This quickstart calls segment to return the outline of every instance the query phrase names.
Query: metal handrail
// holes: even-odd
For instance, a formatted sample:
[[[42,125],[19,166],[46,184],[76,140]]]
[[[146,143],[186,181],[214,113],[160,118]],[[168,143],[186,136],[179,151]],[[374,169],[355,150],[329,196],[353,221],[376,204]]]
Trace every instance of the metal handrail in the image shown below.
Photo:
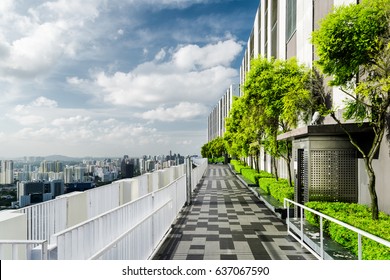
[[[26,247],[29,245],[41,245],[42,247],[40,256],[41,256],[40,260],[47,260],[48,258],[48,244],[47,240],[0,240],[0,247],[4,246],[2,245],[7,245],[11,246],[11,259],[15,259],[15,255],[16,257],[18,255],[17,251],[18,247],[18,245],[25,245]],[[0,256],[0,259],[2,259],[2,256]],[[2,250],[0,250],[1,254]]]
[[[362,261],[362,236],[366,237],[377,242],[390,248],[390,241],[384,239],[379,237],[360,229],[341,221],[301,204],[286,198],[284,200],[284,208],[289,207],[290,203],[295,205],[300,208],[301,233],[300,239],[290,232],[289,221],[290,219],[288,210],[287,212],[287,218],[286,220],[288,233],[291,235],[314,254],[321,259],[324,259],[323,229],[323,219],[325,219],[335,223],[355,232],[358,234],[358,259]],[[321,255],[319,256],[309,247],[303,242],[303,210],[306,210],[319,216],[320,218],[320,241]]]

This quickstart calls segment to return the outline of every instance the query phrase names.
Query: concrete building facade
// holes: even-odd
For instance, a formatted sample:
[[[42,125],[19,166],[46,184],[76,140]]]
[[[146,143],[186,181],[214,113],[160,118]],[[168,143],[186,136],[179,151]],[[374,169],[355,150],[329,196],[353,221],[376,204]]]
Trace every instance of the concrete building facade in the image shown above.
[[[225,124],[225,120],[228,116],[232,106],[234,96],[240,96],[240,90],[239,85],[235,84],[229,85],[229,87],[213,109],[210,114],[208,118],[208,140],[209,142],[218,137],[222,137],[226,131]]]
[[[311,67],[316,57],[314,48],[310,41],[311,34],[319,25],[319,21],[332,10],[332,6],[356,4],[360,1],[354,0],[261,0],[255,17],[253,27],[248,40],[240,69],[240,83],[244,84],[251,60],[260,56],[269,58],[273,57],[281,59],[296,57],[299,62]],[[309,168],[313,170],[326,170],[324,161],[330,159],[334,162],[341,162],[348,161],[344,167],[340,166],[331,168],[332,172],[330,182],[335,182],[339,189],[341,180],[346,183],[342,186],[344,195],[334,200],[351,201],[363,204],[370,205],[370,197],[367,186],[368,178],[365,170],[363,161],[349,143],[347,138],[338,131],[335,124],[330,118],[325,118],[323,124],[315,128],[309,125],[302,123],[297,131],[280,137],[289,138],[293,141],[293,150],[294,156],[291,168],[295,173],[295,184],[299,184],[304,161],[306,154],[307,173]],[[390,166],[390,156],[389,143],[384,139],[381,145],[379,155],[374,161],[376,176],[376,188],[378,196],[380,210],[390,214],[390,190],[387,186],[390,176],[388,170]],[[306,180],[306,193],[301,195],[302,199],[295,199],[304,203],[303,197],[306,195],[306,200],[310,198],[310,193],[315,195],[319,189],[312,186],[324,186],[325,178],[325,172],[321,171],[321,177],[308,173]],[[347,96],[339,89],[335,87],[331,89],[331,102],[334,108],[342,108]],[[260,162],[262,170],[271,171],[270,157],[262,150]],[[287,167],[283,160],[279,160],[279,170],[281,177],[287,177],[286,171]],[[364,131],[355,131],[361,134],[361,138],[367,137]],[[347,173],[352,177],[348,182],[344,180]],[[335,188],[330,185],[333,190],[328,192],[331,197]],[[318,165],[325,168],[318,169]],[[345,171],[335,172],[341,169]],[[346,172],[345,166],[349,167]],[[331,141],[332,145],[328,145]]]

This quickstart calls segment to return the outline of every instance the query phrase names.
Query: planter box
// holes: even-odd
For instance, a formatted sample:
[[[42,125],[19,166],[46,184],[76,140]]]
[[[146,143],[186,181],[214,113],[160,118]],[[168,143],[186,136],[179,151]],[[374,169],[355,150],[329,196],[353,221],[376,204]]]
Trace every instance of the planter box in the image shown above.
[[[287,211],[289,211],[290,218],[294,216],[294,211],[293,207],[286,209],[283,204],[271,196],[267,194],[258,187],[258,185],[248,180],[241,175],[234,171],[234,169],[229,163],[229,168],[244,185],[261,201],[264,203],[267,208],[271,211],[278,217],[281,219],[286,219],[287,215]]]
[[[324,260],[355,260],[358,258],[355,256],[339,244],[331,239],[329,236],[324,235],[323,239],[324,253]],[[311,225],[304,219],[303,222],[303,242],[307,245],[315,252],[319,255],[321,255],[320,238],[320,232],[319,228]],[[298,237],[301,238],[301,231],[300,218],[295,219],[290,219],[289,223],[290,231]]]

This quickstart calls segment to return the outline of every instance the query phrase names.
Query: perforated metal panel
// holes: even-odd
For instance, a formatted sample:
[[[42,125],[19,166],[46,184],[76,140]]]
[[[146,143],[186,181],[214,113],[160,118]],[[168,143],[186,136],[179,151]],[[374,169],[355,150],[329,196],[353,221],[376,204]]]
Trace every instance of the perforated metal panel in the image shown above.
[[[297,166],[297,180],[295,184],[295,201],[302,203],[306,202],[308,198],[307,196],[308,180],[308,175],[309,171],[308,164],[308,151],[303,149],[298,149],[297,152],[296,156]]]
[[[294,159],[297,163],[297,169],[296,178],[294,186],[295,189],[294,194],[294,200],[299,203],[303,204],[308,201],[308,189],[309,183],[308,179],[309,169],[308,158],[309,160],[308,153],[307,149],[297,149],[295,155],[295,159]],[[294,206],[294,217],[300,217],[300,212],[298,208]]]
[[[357,181],[357,168],[356,151],[348,149],[338,150],[310,150],[310,170],[309,172],[310,182],[308,190],[308,197],[305,197],[305,201],[310,201],[314,200],[321,201],[333,201],[356,202],[358,198]]]

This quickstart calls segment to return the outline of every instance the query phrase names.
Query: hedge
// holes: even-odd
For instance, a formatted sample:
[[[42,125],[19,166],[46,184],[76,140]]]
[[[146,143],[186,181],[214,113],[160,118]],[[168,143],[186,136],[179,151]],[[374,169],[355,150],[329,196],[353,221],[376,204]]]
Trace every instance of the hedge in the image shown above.
[[[287,180],[283,179],[276,180],[272,174],[265,171],[260,171],[259,173],[255,170],[249,167],[237,160],[231,160],[232,165],[237,172],[242,174],[245,178],[257,184],[268,194],[272,196],[279,201],[283,203],[285,198],[292,199],[294,198],[294,188],[289,186]]]
[[[283,203],[284,202],[284,198],[293,199],[294,197],[294,187],[290,186],[289,185],[287,180],[285,179],[279,179],[278,182],[275,178],[271,178],[267,177],[269,178],[260,178],[259,181],[259,187],[267,193],[279,201]]]
[[[237,160],[231,160],[230,163],[234,168],[234,169],[236,172],[241,174],[241,169],[246,168],[248,168],[245,164]]]
[[[390,216],[382,212],[379,215],[379,220],[372,220],[371,215],[371,210],[366,206],[352,203],[332,202],[317,202],[314,201],[306,203],[306,206],[339,220],[377,236],[390,241]],[[357,233],[324,219],[323,224],[324,232],[328,234],[332,239],[347,249],[356,256],[358,255],[358,238]],[[364,260],[390,260],[390,248],[362,236],[362,256]],[[311,224],[319,227],[319,217],[309,211],[305,211],[306,220]]]
[[[219,157],[217,158],[209,158],[208,161],[210,163],[224,163],[225,158],[223,157]]]

